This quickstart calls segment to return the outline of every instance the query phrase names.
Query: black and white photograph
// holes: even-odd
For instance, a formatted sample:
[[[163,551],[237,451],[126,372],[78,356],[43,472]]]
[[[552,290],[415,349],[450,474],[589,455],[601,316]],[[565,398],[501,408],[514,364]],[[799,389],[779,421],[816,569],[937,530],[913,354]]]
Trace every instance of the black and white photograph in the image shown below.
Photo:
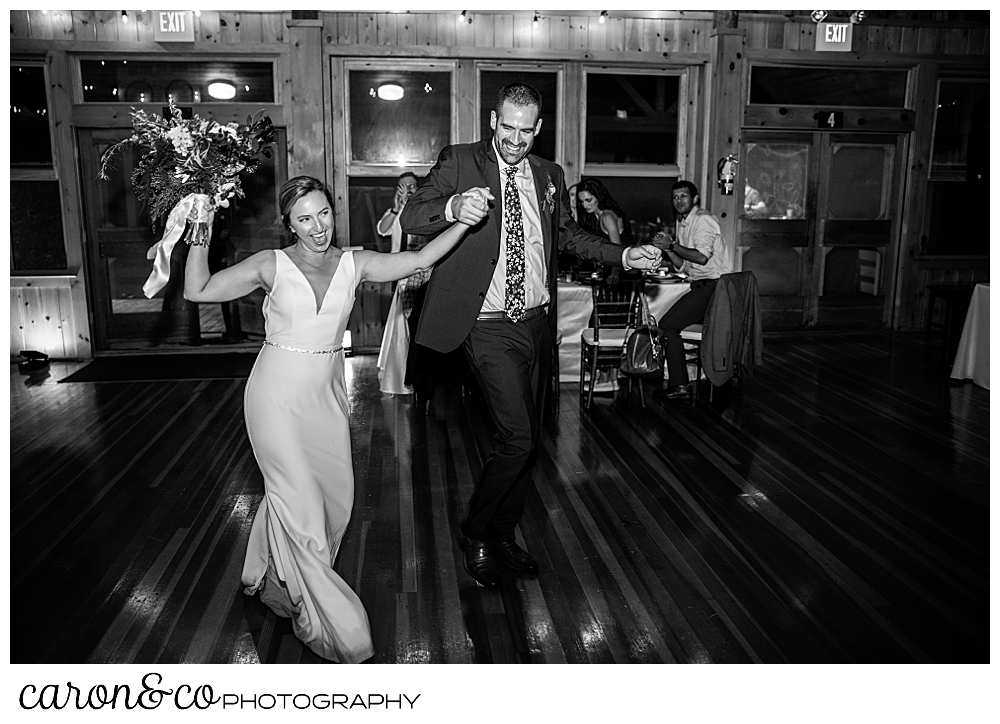
[[[243,5],[225,9],[10,10],[10,127],[9,664],[4,709],[16,719],[179,716],[190,710],[240,718],[393,715],[421,721],[675,720],[796,722],[988,720],[991,658],[989,9],[680,10],[651,5],[481,9],[419,3],[403,7]],[[337,671],[211,664],[368,664]],[[698,669],[667,664],[744,664]]]

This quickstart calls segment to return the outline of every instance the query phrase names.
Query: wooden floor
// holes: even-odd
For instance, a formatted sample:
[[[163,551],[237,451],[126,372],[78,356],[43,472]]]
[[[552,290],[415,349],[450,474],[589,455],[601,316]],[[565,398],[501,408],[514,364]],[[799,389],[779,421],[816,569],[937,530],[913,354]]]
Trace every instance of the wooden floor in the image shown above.
[[[536,578],[506,577],[499,590],[481,589],[464,573],[454,537],[489,442],[479,398],[441,387],[431,416],[422,416],[407,399],[380,396],[372,355],[347,360],[357,492],[354,513],[336,567],[366,603],[378,662],[940,662],[989,662],[989,392],[970,384],[950,386],[940,368],[940,342],[923,334],[801,334],[766,339],[766,364],[739,397],[727,393],[694,405],[603,396],[581,412],[573,385],[563,385],[558,416],[549,424],[520,536],[542,567]],[[240,589],[239,577],[249,527],[262,493],[262,480],[244,432],[241,379],[56,384],[80,363],[52,363],[49,375],[23,376],[11,364],[11,621],[44,621],[47,625],[11,625],[11,663],[321,662],[295,639],[288,624]]]

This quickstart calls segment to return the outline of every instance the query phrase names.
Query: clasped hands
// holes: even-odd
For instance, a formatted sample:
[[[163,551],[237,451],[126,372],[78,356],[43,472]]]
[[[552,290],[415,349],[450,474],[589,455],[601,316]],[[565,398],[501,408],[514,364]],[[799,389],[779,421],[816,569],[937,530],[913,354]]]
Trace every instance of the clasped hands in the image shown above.
[[[628,247],[625,252],[625,259],[631,269],[645,270],[655,270],[661,265],[662,257],[662,253],[660,249],[651,244],[644,244],[642,245]]]
[[[473,226],[478,223],[487,215],[489,202],[495,199],[489,188],[481,187],[473,187],[456,197],[452,201],[452,211],[455,218],[458,222]]]

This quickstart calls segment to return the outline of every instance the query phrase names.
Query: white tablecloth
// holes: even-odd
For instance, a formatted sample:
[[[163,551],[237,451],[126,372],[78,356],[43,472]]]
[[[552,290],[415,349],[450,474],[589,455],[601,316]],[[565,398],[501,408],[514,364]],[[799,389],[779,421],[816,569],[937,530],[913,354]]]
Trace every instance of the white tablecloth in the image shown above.
[[[951,374],[953,379],[971,379],[977,384],[989,390],[989,305],[990,299],[989,284],[979,284],[974,288]]]
[[[578,382],[580,373],[581,332],[589,327],[593,308],[592,293],[590,285],[581,285],[559,282],[558,287],[558,317],[559,369],[561,382]],[[688,283],[672,284],[646,283],[644,288],[651,314],[657,320],[684,294],[691,289]]]

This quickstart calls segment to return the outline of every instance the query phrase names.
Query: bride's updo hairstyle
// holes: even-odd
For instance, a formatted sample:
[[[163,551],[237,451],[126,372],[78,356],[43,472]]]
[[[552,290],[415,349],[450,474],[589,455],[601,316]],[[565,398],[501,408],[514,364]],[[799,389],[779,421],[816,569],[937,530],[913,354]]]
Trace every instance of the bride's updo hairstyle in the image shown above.
[[[324,193],[332,211],[334,204],[331,191],[328,186],[319,179],[309,176],[297,176],[285,182],[280,189],[279,198],[279,206],[283,231],[283,246],[291,245],[296,239],[290,227],[290,216],[292,208],[302,198],[312,192],[319,191]]]

